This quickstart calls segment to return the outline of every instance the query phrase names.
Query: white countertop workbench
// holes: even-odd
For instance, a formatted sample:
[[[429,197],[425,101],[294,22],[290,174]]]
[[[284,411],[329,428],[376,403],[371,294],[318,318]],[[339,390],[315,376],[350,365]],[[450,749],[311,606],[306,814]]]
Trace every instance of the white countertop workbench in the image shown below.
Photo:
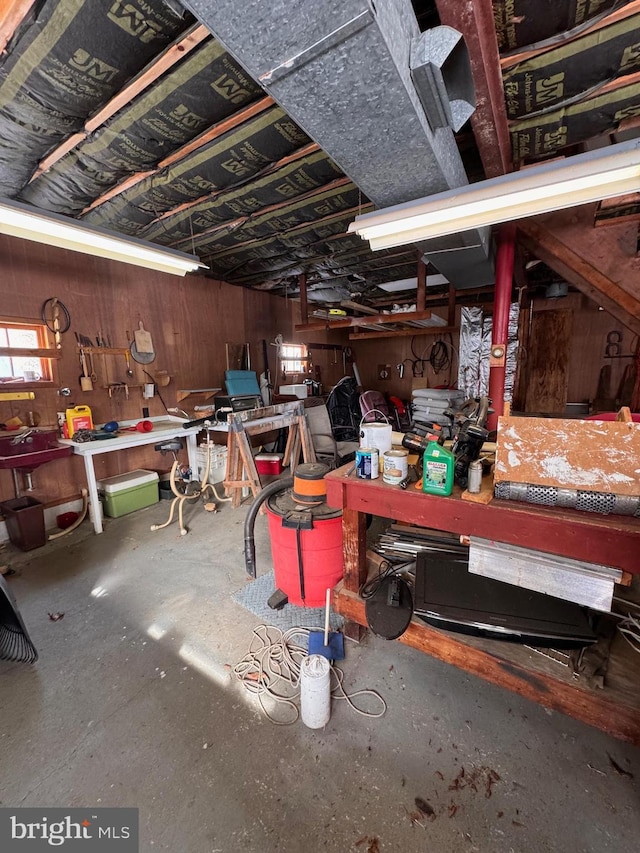
[[[77,443],[70,439],[59,439],[59,443],[73,448],[74,454],[83,456],[90,500],[93,506],[94,529],[97,534],[103,532],[102,520],[98,507],[98,492],[93,457],[97,455],[150,444],[156,444],[171,438],[185,438],[190,466],[192,470],[196,470],[196,434],[202,430],[202,425],[185,428],[184,424],[188,422],[178,417],[168,415],[144,419],[153,422],[153,430],[149,432],[127,432],[119,434],[113,438]],[[141,419],[129,421],[120,421],[120,427],[135,426]]]

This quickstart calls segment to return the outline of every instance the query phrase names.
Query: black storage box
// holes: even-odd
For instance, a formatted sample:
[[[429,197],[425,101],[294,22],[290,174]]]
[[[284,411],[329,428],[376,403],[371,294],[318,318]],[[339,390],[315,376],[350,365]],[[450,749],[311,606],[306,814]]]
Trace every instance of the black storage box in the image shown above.
[[[5,519],[10,540],[15,545],[22,550],[26,551],[43,546],[46,542],[46,536],[43,504],[32,498],[27,496],[5,501],[0,503],[0,508]]]

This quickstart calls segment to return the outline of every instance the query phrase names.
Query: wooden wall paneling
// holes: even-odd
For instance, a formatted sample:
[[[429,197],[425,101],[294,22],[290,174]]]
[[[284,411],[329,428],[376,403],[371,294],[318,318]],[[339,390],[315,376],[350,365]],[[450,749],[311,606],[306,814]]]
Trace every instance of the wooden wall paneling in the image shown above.
[[[0,262],[4,273],[0,280],[0,300],[3,315],[38,318],[43,300],[56,295],[71,313],[71,330],[63,336],[56,387],[37,390],[33,402],[0,402],[0,422],[30,410],[39,412],[42,426],[57,426],[56,413],[75,403],[90,405],[95,422],[142,418],[145,406],[151,416],[161,416],[165,410],[158,396],[144,401],[141,388],[131,388],[128,401],[123,393],[110,397],[104,387],[108,381],[127,381],[125,357],[97,356],[95,367],[98,378],[94,392],[81,392],[78,380],[80,371],[74,330],[95,339],[97,332],[111,336],[113,346],[127,346],[126,331],[133,333],[140,319],[152,336],[156,358],[149,366],[130,362],[134,374],[129,383],[142,385],[147,378],[142,371],[167,370],[172,382],[160,390],[167,406],[177,406],[177,391],[184,387],[224,386],[225,342],[230,336],[242,342],[249,334],[254,360],[261,355],[261,338],[272,340],[279,331],[291,329],[290,309],[282,298],[237,288],[217,280],[196,276],[181,278],[7,237],[0,237]],[[47,464],[35,470],[33,498],[53,504],[78,494],[85,482],[83,461],[77,456]],[[167,471],[172,460],[157,453],[150,447],[96,456],[96,473],[99,478],[140,467]],[[14,497],[12,472],[0,469],[0,501]],[[72,396],[65,399],[56,393],[61,386],[71,387]]]
[[[619,388],[626,365],[632,363],[633,359],[606,358],[607,336],[612,331],[619,331],[622,336],[620,347],[620,353],[632,353],[636,338],[622,323],[583,294],[572,292],[565,297],[548,299],[536,299],[532,304],[531,309],[534,313],[559,310],[571,311],[573,315],[568,360],[567,402],[586,402],[593,401],[597,391],[599,373],[603,366],[609,365],[611,370],[610,390],[615,397]],[[524,410],[524,397],[520,396],[520,401],[513,409]],[[528,344],[526,344],[523,357],[525,362],[528,358]],[[526,364],[524,364],[523,379],[526,380]]]
[[[552,414],[561,414],[565,411],[567,396],[570,341],[572,329],[573,313],[569,310],[551,310],[534,312],[532,319],[526,374],[525,411]]]
[[[365,390],[376,390],[399,397],[405,400],[410,400],[412,387],[433,387],[450,384],[457,387],[457,357],[454,353],[451,367],[436,374],[428,363],[424,363],[422,376],[413,376],[412,362],[418,357],[428,360],[431,349],[439,335],[398,337],[352,342],[353,350]],[[380,379],[377,366],[389,364],[391,368],[389,379]],[[456,353],[459,345],[459,334],[454,333],[451,340]],[[401,379],[396,366],[404,361],[404,373]],[[438,308],[436,313],[445,319],[447,308]],[[418,364],[417,371],[421,369]]]
[[[532,310],[531,306],[521,307],[519,314],[518,347],[516,373],[511,408],[515,411],[524,411],[526,393],[526,377],[529,354],[531,316]]]
[[[570,370],[568,394],[571,401],[593,400],[596,394],[599,372],[603,366],[609,365],[611,370],[611,393],[615,397],[619,388],[626,365],[633,364],[633,359],[606,358],[607,338],[610,332],[619,332],[621,336],[619,347],[619,354],[632,353],[636,337],[619,321],[607,312],[599,310],[598,306],[584,297],[576,314],[570,352]]]

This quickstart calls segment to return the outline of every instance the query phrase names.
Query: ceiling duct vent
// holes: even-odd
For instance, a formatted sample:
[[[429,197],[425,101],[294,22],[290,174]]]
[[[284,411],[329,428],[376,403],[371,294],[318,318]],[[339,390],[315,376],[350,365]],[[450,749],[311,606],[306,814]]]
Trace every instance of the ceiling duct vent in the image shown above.
[[[424,32],[412,41],[410,66],[412,79],[432,131],[448,126],[457,132],[471,116],[476,106],[475,94],[468,52],[461,33],[449,26],[439,26]]]

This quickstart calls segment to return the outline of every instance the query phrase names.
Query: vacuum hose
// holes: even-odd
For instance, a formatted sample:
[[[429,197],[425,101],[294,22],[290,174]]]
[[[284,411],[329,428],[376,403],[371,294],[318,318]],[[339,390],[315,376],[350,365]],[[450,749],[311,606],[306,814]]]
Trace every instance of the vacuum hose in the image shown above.
[[[255,551],[254,530],[255,520],[262,503],[269,497],[293,486],[293,477],[288,477],[274,481],[265,486],[256,497],[250,507],[245,519],[244,530],[244,541],[245,565],[247,573],[251,578],[256,578],[256,566]]]

